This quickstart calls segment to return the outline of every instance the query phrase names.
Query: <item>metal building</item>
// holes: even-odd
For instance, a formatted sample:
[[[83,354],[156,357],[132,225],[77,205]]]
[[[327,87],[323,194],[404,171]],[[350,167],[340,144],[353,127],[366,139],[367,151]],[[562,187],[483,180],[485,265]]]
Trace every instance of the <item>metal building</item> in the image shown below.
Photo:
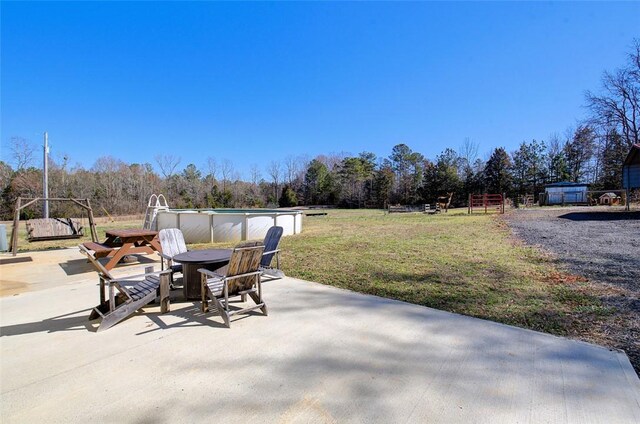
[[[630,190],[640,188],[640,144],[634,144],[627,156],[623,164],[623,188]]]
[[[545,185],[545,191],[540,202],[541,205],[552,205],[575,204],[588,204],[588,184],[583,183],[563,182],[556,183]]]

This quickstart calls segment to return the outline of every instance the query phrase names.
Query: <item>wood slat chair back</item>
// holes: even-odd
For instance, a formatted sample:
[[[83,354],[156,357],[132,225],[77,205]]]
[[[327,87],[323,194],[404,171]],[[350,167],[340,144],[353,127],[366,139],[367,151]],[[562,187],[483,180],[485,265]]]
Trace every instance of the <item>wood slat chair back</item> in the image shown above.
[[[173,257],[178,254],[182,253],[187,252],[187,248],[182,231],[176,228],[169,228],[167,229],[163,229],[159,231],[159,238],[163,253],[170,257]]]
[[[261,241],[244,242],[234,248],[228,266],[226,277],[230,277],[258,271],[264,250],[264,246]],[[249,275],[251,276],[242,277],[229,280],[229,284],[228,291],[229,295],[234,295],[241,291],[250,290],[256,282],[256,275]]]
[[[206,313],[209,309],[208,304],[209,298],[215,306],[215,310],[223,319],[226,326],[230,328],[230,317],[236,314],[249,312],[260,308],[264,315],[268,315],[267,306],[262,298],[260,262],[264,251],[262,241],[241,243],[233,251],[224,276],[203,268],[198,270],[202,275],[201,279],[202,287],[202,311]],[[229,300],[233,296],[241,296],[244,303],[247,295],[253,300],[255,306],[248,306],[238,310],[231,310]]]

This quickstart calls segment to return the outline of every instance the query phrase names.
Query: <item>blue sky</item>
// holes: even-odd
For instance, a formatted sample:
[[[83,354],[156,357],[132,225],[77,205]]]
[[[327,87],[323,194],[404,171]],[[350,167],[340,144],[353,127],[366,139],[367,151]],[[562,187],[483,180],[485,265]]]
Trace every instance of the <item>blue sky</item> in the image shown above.
[[[67,154],[71,163],[90,167],[99,156],[111,155],[128,162],[153,162],[156,154],[174,154],[182,158],[180,169],[192,162],[203,169],[206,158],[230,159],[246,179],[251,164],[265,165],[286,156],[368,151],[387,157],[394,145],[403,142],[431,159],[448,146],[457,150],[466,136],[480,144],[481,155],[500,145],[512,151],[522,140],[545,139],[553,132],[561,133],[585,116],[584,90],[597,90],[602,72],[622,65],[634,37],[640,37],[640,2],[612,3],[250,3],[6,2],[1,3],[1,159],[10,161],[9,140],[16,135],[41,145],[42,132],[48,130],[53,158]]]

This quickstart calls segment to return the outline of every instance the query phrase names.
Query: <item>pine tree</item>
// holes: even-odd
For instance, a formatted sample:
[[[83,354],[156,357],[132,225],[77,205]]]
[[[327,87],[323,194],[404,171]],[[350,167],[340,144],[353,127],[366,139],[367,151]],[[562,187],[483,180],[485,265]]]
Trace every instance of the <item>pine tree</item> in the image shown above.
[[[280,207],[290,207],[297,206],[298,202],[296,194],[294,190],[287,184],[283,188],[281,196],[278,202]]]
[[[509,156],[504,148],[500,147],[495,149],[486,164],[484,171],[484,180],[486,192],[496,194],[507,193],[511,191],[512,187],[512,177],[510,171],[512,165]]]

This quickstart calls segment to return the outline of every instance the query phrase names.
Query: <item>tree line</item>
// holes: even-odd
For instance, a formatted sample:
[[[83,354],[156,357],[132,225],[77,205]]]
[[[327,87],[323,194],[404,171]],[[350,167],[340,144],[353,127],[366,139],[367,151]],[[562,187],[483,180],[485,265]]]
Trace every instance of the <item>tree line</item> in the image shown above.
[[[320,155],[314,158],[288,156],[282,160],[270,162],[263,170],[253,164],[248,180],[240,178],[231,161],[208,158],[200,168],[191,162],[182,169],[180,157],[168,155],[154,157],[156,168],[150,163],[129,164],[110,156],[99,157],[90,169],[68,166],[68,156],[49,163],[49,197],[91,198],[96,215],[124,215],[144,212],[150,193],[163,193],[174,208],[193,208],[286,207],[302,205],[330,205],[353,208],[384,208],[391,204],[413,205],[434,202],[440,196],[453,192],[453,205],[465,205],[469,193],[505,193],[514,200],[525,194],[539,195],[545,184],[563,181],[591,183],[593,189],[620,189],[622,182],[622,163],[632,145],[640,142],[640,42],[636,40],[623,67],[603,74],[601,90],[584,94],[589,117],[562,135],[553,134],[546,140],[522,141],[516,150],[510,152],[499,146],[483,159],[479,155],[479,144],[467,138],[458,149],[448,148],[431,160],[403,143],[395,145],[388,156],[378,157],[374,153]],[[42,195],[42,170],[33,166],[34,147],[22,137],[12,137],[11,142],[12,164],[0,161],[1,219],[11,219],[13,206],[17,197],[36,197]],[[72,204],[51,204],[51,215],[68,216],[74,212]],[[24,218],[40,215],[40,209],[24,209]]]

